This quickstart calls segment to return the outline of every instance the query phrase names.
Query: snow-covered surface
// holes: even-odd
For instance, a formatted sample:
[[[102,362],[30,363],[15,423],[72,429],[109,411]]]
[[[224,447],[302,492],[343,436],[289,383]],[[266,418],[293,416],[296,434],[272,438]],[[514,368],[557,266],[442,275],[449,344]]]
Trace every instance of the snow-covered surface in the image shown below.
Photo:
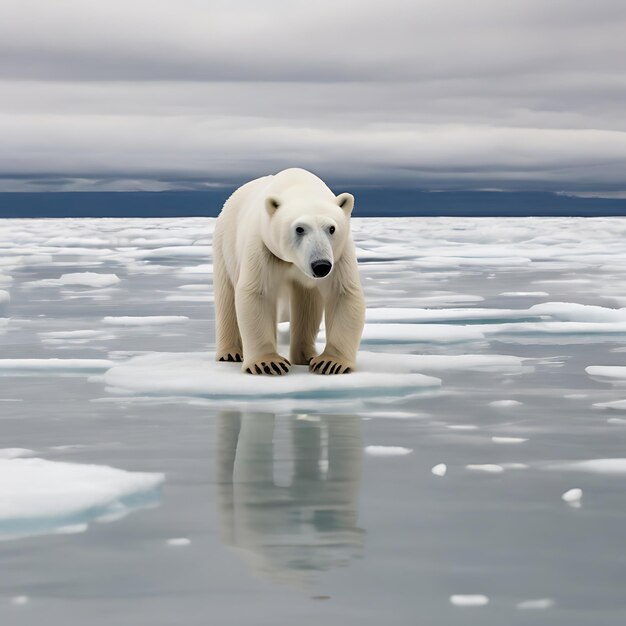
[[[412,392],[421,389],[435,389],[441,385],[440,379],[412,372],[413,368],[409,364],[401,374],[387,372],[384,367],[377,367],[375,354],[358,362],[358,371],[348,375],[334,377],[311,374],[306,366],[293,366],[289,374],[281,377],[244,376],[241,371],[241,364],[216,362],[214,353],[160,353],[135,357],[108,370],[104,377],[107,386],[120,393],[127,393],[172,396],[196,396],[218,399],[256,398],[314,398],[319,399],[340,397],[393,395]]]
[[[170,624],[189,614],[190,621],[252,623],[264,614],[281,626],[304,614],[331,626],[389,622],[450,624],[468,618],[487,626],[546,616],[554,626],[623,622],[625,569],[618,556],[626,520],[623,506],[626,357],[626,219],[429,219],[353,220],[367,305],[367,324],[356,373],[341,377],[316,376],[297,366],[284,378],[244,376],[236,364],[214,363],[213,219],[0,220],[0,414],[2,505],[60,506],[97,497],[105,483],[91,475],[79,489],[85,467],[118,468],[129,482],[144,473],[169,476],[157,508],[157,486],[145,498],[129,486],[129,495],[74,512],[54,519],[27,517],[5,529],[0,547],[0,624],[14,624],[18,611],[26,626],[50,622]],[[4,497],[8,478],[31,462],[40,463],[40,478],[13,480],[13,497]],[[32,490],[46,478],[43,496]]]
[[[86,524],[95,520],[104,520],[113,515],[118,518],[135,509],[155,502],[158,497],[158,490],[165,477],[158,473],[129,472],[105,466],[50,461],[39,458],[4,458],[0,457],[0,539],[14,538],[20,536],[77,530],[83,530]]]

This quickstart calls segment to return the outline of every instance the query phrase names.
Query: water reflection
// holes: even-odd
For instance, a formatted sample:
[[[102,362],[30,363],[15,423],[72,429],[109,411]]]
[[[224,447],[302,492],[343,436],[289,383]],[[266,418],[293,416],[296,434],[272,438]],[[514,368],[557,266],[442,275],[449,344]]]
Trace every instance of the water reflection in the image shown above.
[[[314,572],[342,566],[362,554],[364,531],[358,527],[358,502],[362,461],[362,443],[359,417],[351,415],[318,416],[300,415],[278,420],[274,414],[253,412],[224,412],[219,415],[216,456],[218,465],[219,501],[224,543],[239,549],[253,571],[264,577],[296,585],[304,585],[311,580]]]

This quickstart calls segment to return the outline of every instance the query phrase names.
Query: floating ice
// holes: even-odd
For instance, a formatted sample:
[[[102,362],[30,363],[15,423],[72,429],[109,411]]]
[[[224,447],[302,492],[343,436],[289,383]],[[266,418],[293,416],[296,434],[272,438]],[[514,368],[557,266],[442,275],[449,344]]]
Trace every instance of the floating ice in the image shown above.
[[[370,445],[365,447],[365,453],[371,456],[383,457],[394,456],[406,456],[414,451],[410,448],[394,446]]]
[[[602,409],[607,409],[617,411],[626,411],[626,400],[618,400],[616,401],[602,402],[598,403],[594,403],[593,406],[594,407]]]
[[[123,363],[113,365],[103,377],[107,385],[118,392],[129,394],[169,396],[196,396],[215,399],[294,398],[320,398],[361,397],[413,393],[417,390],[437,389],[441,383],[440,379],[415,373],[413,367],[407,366],[403,373],[389,372],[372,359],[358,360],[358,371],[343,376],[323,376],[310,373],[306,366],[294,366],[286,376],[252,376],[241,372],[241,365],[237,363],[217,363],[213,353],[156,353],[134,357]]]
[[[105,371],[110,368],[113,363],[111,361],[102,359],[68,359],[52,358],[48,359],[35,358],[31,359],[0,359],[0,374],[9,375],[36,373],[45,373],[52,374],[56,373],[71,374],[85,374]]]
[[[486,354],[488,355],[472,354],[449,355],[411,354],[392,354],[362,351],[358,355],[359,363],[371,367],[379,367],[386,372],[403,372],[410,371],[443,373],[447,371],[475,371],[512,373],[521,372],[525,359],[510,355]]]
[[[605,458],[603,459],[594,459],[582,461],[549,464],[546,469],[555,470],[574,471],[587,472],[601,474],[610,474],[619,475],[626,474],[626,458]]]
[[[382,343],[386,344],[401,343],[454,343],[480,340],[484,339],[484,334],[475,328],[470,326],[439,325],[433,324],[424,325],[402,324],[382,324],[366,324],[362,336],[362,343],[369,344]]]
[[[626,379],[626,366],[588,366],[584,369],[591,377],[603,380],[616,381],[620,382]]]
[[[515,292],[503,292],[499,294],[500,296],[517,297],[545,297],[549,296],[549,293],[542,291],[530,291],[526,292],[522,291]]]
[[[111,325],[124,326],[136,326],[155,325],[177,323],[187,321],[190,319],[185,316],[111,316],[103,317],[103,323]]]
[[[491,464],[469,464],[465,466],[469,470],[495,474],[501,473],[505,470],[501,465]]]
[[[467,594],[463,595],[454,595],[450,596],[450,603],[456,606],[463,607],[481,607],[486,605],[489,603],[489,599],[487,596],[480,594]]]
[[[479,320],[508,320],[536,318],[541,320],[541,315],[533,315],[524,310],[503,309],[466,308],[436,309],[391,307],[389,308],[371,308],[366,310],[366,323],[419,323],[446,322],[453,321],[457,323],[469,322]]]
[[[494,443],[507,444],[514,444],[523,443],[529,440],[525,438],[514,437],[494,436],[490,438]]]
[[[439,477],[443,477],[445,476],[447,472],[447,466],[443,462],[432,467],[431,472],[434,475]]]
[[[555,605],[554,599],[546,598],[540,599],[532,599],[520,602],[516,606],[517,609],[524,610],[543,610],[551,608]]]
[[[29,603],[30,599],[28,596],[24,595],[19,595],[21,596],[16,596],[11,599],[12,604],[17,606],[21,606],[25,605]]]
[[[572,488],[562,494],[561,499],[566,503],[574,505],[578,504],[579,506],[583,493],[580,488]]]
[[[130,472],[106,466],[90,465],[48,461],[38,458],[15,458],[11,459],[0,459],[0,539],[4,539],[62,531],[66,528],[82,528],[89,522],[114,515],[118,517],[126,514],[132,510],[154,503],[158,498],[158,490],[164,479],[163,474],[153,473]]]
[[[173,538],[166,540],[166,544],[173,547],[182,547],[187,546],[191,544],[191,540],[187,538],[181,538],[183,537],[179,538]]]
[[[114,274],[102,274],[91,272],[84,272],[82,273],[75,273],[65,274],[57,279],[46,279],[24,283],[24,285],[31,287],[42,286],[74,286],[98,288],[113,286],[119,283],[120,279]]]
[[[523,404],[522,402],[511,399],[503,399],[505,400],[500,400],[489,402],[489,406],[499,408],[509,408],[519,406]]]

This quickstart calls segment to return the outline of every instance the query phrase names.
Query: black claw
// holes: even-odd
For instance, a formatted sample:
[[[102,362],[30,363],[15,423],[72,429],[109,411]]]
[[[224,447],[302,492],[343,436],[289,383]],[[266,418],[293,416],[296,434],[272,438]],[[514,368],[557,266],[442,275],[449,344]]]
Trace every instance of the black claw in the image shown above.
[[[343,373],[347,373],[346,374],[351,372],[351,370],[349,367],[345,369]]]
[[[326,374],[326,373],[328,370],[332,363],[331,361],[328,361],[322,371],[322,374]]]
[[[272,363],[271,365],[273,370],[278,374],[280,375],[282,373],[280,369],[276,363]]]
[[[225,361],[224,357],[220,357],[219,360],[221,362]]]
[[[286,374],[288,372],[288,368],[284,363],[280,363],[280,365]]]
[[[257,374],[261,374],[262,372],[262,371],[259,366],[255,364],[255,367],[254,365]]]
[[[263,369],[266,374],[271,374],[270,366],[264,365]]]
[[[242,360],[242,359],[241,355],[237,354],[236,357],[235,361],[237,362],[241,362]]]
[[[335,374],[338,373],[339,367],[340,369],[340,364],[334,364],[330,371],[331,374]]]
[[[250,368],[246,368],[246,372],[250,374],[252,374],[251,370]]]
[[[291,362],[287,359],[285,359],[286,363],[290,366],[291,366]]]
[[[320,368],[324,366],[325,362],[326,361],[320,361],[316,366],[314,369],[316,371],[320,371]]]

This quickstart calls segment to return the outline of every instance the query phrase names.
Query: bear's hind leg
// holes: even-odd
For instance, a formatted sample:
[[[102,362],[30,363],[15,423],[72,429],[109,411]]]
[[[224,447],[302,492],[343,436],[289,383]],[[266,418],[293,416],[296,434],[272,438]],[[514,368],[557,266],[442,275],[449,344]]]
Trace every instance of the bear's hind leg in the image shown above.
[[[321,323],[323,311],[323,299],[317,288],[309,289],[294,282],[291,287],[290,344],[290,359],[293,364],[307,365],[316,354],[315,342]]]

